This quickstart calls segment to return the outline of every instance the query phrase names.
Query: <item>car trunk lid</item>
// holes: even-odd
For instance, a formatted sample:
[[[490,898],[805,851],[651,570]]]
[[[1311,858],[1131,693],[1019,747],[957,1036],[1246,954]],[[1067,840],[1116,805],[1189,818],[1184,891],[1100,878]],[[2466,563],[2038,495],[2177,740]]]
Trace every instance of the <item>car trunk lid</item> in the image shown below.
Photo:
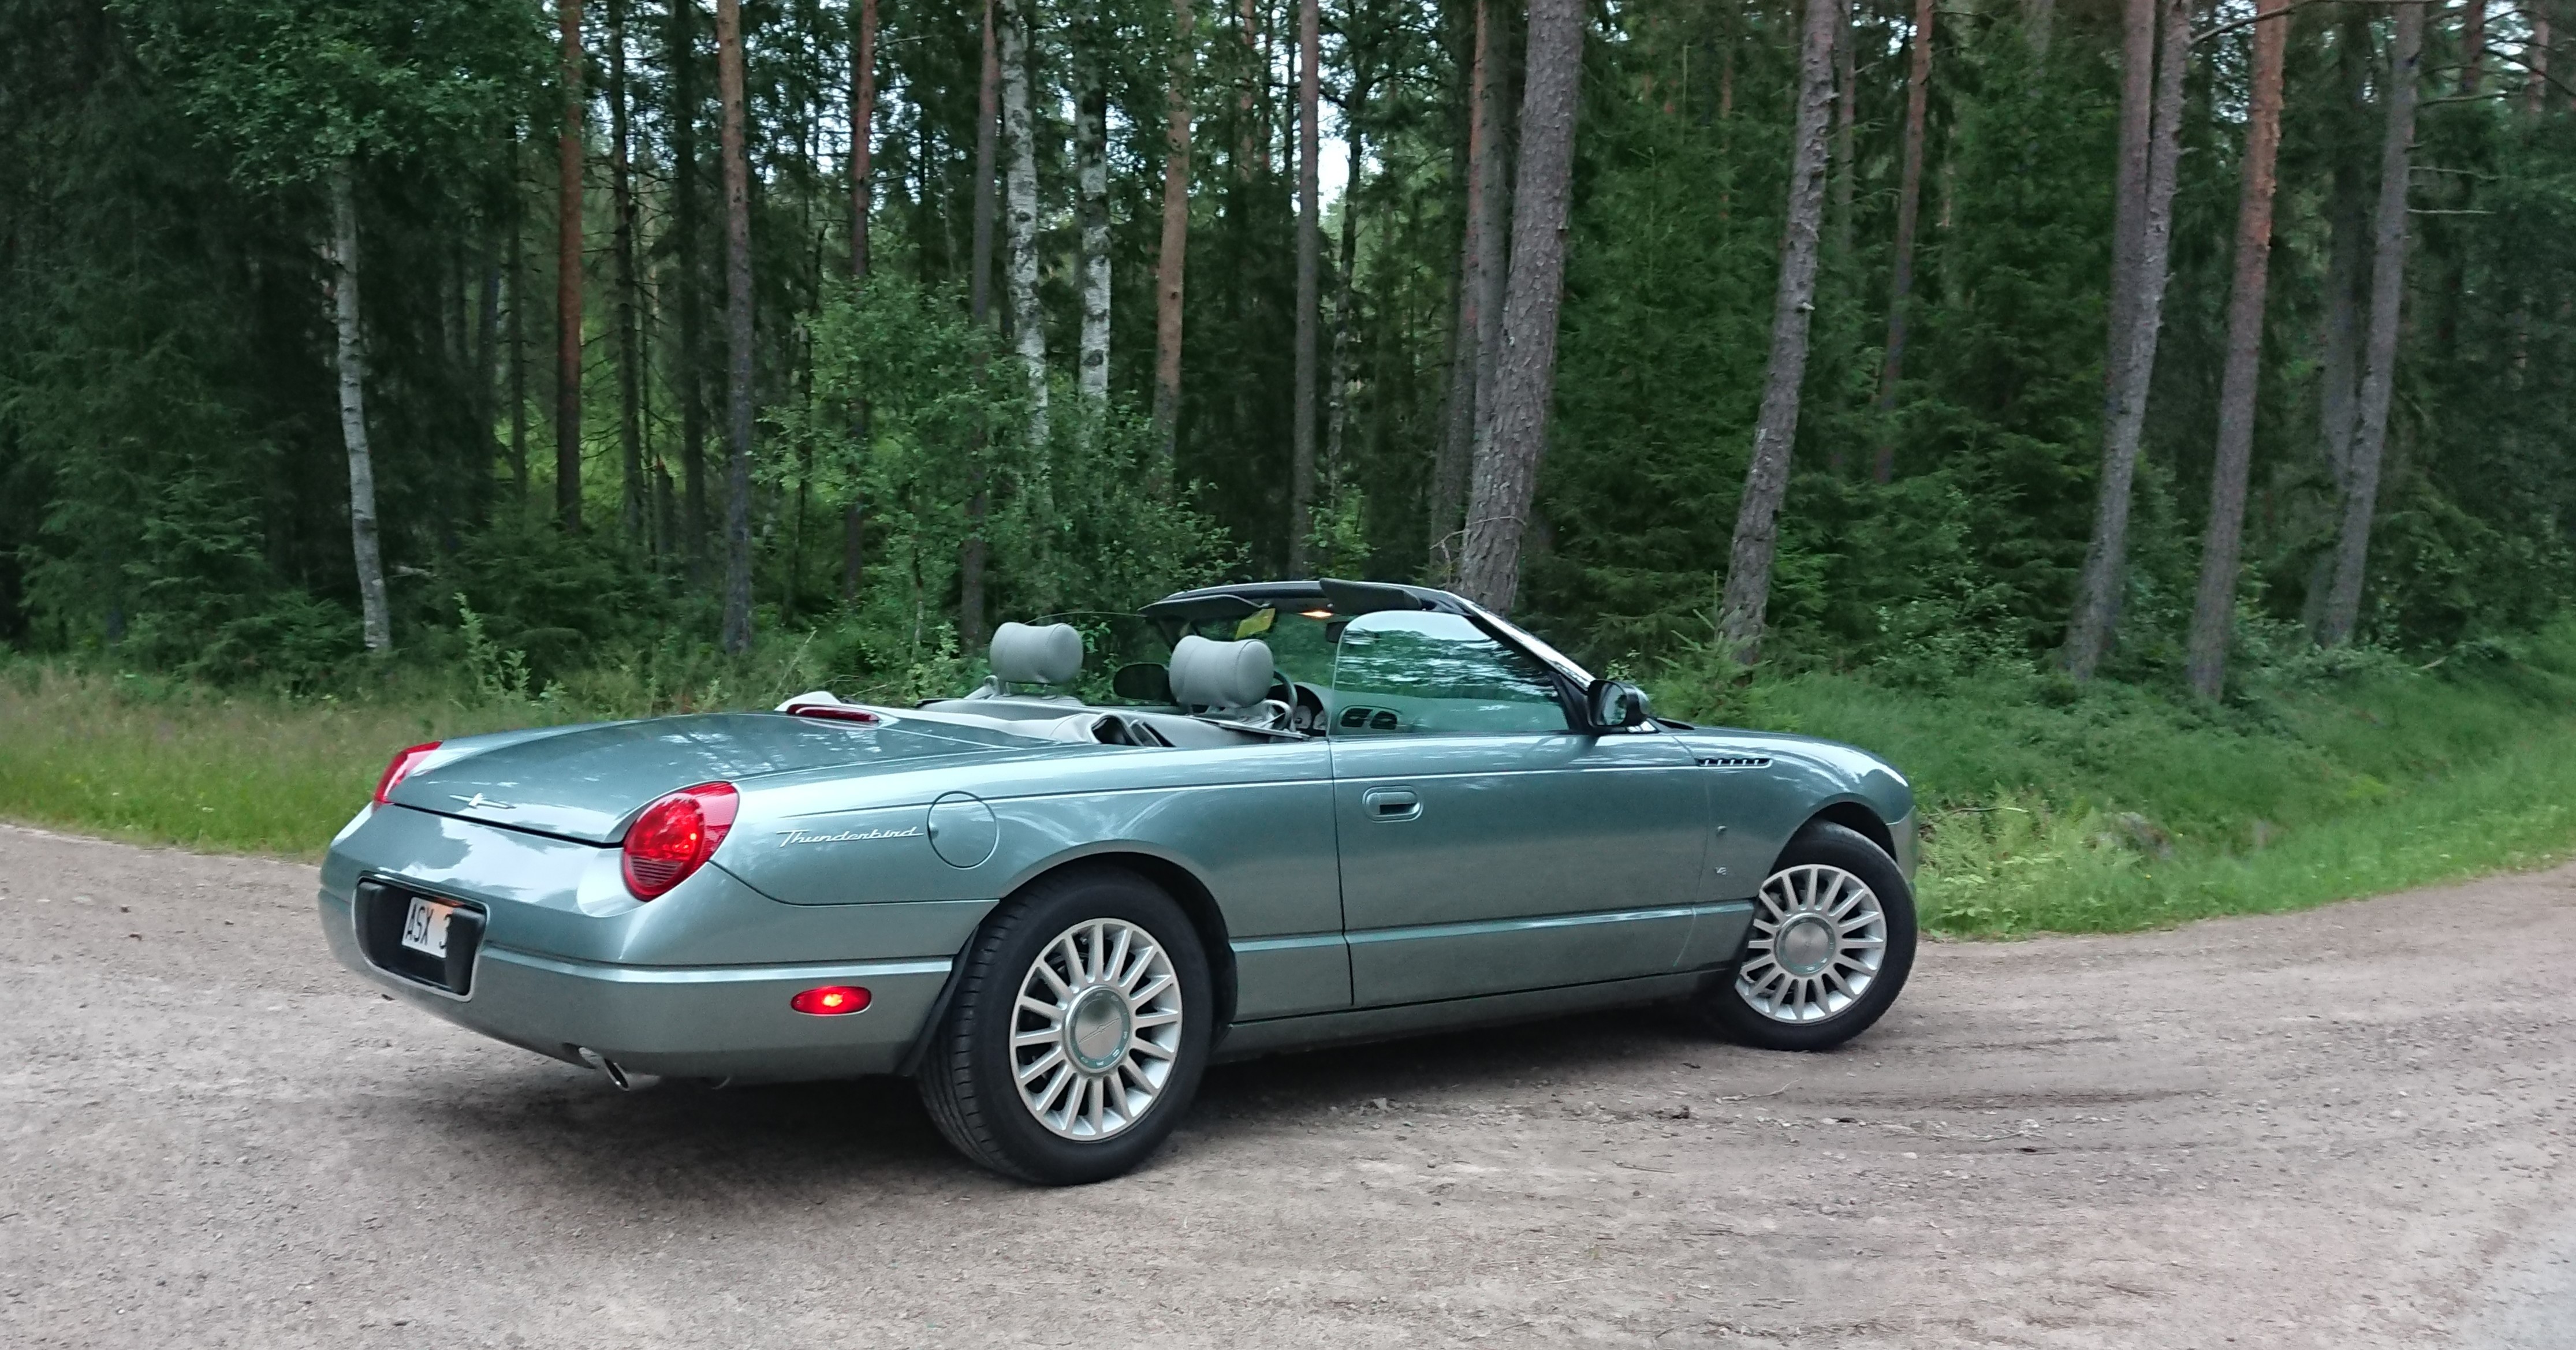
[[[513,736],[484,749],[471,740],[448,743],[442,754],[398,783],[388,799],[402,806],[597,844],[616,843],[639,808],[675,789],[712,781],[742,782],[770,775],[836,768],[858,773],[921,766],[925,761],[1029,749],[1031,740],[996,731],[904,719],[898,714],[877,725],[772,714],[738,713],[694,715],[571,727],[531,736]]]

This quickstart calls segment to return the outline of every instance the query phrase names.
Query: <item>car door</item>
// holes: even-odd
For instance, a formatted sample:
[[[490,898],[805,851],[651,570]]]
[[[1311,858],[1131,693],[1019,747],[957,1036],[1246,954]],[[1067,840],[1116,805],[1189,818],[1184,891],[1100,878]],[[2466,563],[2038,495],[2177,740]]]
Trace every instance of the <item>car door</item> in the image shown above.
[[[1669,971],[1683,950],[1707,839],[1707,775],[1672,735],[1656,731],[1588,735],[1575,730],[1555,682],[1540,663],[1455,614],[1392,610],[1361,614],[1343,629],[1335,661],[1330,733],[1337,847],[1355,1004],[1380,1006],[1594,982]]]

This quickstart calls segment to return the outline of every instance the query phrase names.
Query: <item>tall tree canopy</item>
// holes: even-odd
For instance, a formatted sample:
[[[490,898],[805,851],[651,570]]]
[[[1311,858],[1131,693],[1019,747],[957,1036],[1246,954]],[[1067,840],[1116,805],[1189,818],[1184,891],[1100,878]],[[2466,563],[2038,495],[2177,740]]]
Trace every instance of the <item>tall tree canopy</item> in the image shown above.
[[[363,649],[436,644],[465,618],[546,668],[665,646],[828,635],[857,672],[951,659],[1001,617],[1128,606],[1170,586],[1289,568],[1462,583],[1602,662],[1719,648],[1775,662],[2050,661],[2114,677],[2221,683],[2231,633],[2442,648],[2527,626],[2576,596],[2576,115],[2533,7],[2162,1],[1942,9],[1914,3],[1428,0],[725,0],[0,0],[0,638],[225,679],[320,679]]]

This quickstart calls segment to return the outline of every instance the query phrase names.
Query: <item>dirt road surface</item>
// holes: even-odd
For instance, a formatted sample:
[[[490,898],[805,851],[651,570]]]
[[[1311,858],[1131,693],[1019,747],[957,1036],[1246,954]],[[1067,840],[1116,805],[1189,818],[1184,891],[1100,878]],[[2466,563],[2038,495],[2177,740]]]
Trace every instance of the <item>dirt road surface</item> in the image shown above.
[[[1376,1346],[1465,1345],[2415,1347],[2576,1347],[2576,869],[2141,936],[1930,946],[1893,1015],[1843,1053],[1781,1057],[1712,1045],[1655,1012],[1602,1016],[1218,1069],[1176,1140],[1139,1174],[1086,1189],[1035,1191],[974,1172],[944,1150],[905,1083],[618,1095],[595,1076],[474,1037],[384,999],[330,962],[316,929],[309,867],[133,848],[0,827],[0,1345],[45,1346]]]

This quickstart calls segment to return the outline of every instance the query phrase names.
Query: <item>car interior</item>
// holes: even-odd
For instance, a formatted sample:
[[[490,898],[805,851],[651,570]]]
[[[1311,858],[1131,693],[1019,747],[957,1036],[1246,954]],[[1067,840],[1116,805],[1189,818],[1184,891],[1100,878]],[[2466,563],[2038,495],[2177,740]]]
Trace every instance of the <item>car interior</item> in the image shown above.
[[[1431,610],[1433,593],[1374,583],[1327,581],[1316,583],[1263,583],[1186,592],[1146,607],[1139,616],[1068,616],[1051,622],[999,624],[988,649],[989,678],[962,697],[929,700],[896,715],[922,721],[949,722],[1051,741],[1153,747],[1214,747],[1276,740],[1405,730],[1414,713],[1404,705],[1424,702],[1391,694],[1357,704],[1334,696],[1335,658],[1347,625],[1361,613]],[[1080,691],[1092,655],[1086,627],[1117,648],[1159,648],[1161,658],[1117,663],[1106,690]],[[780,704],[780,712],[847,718],[856,709],[823,690]],[[1135,617],[1142,617],[1151,637],[1138,641]],[[1104,619],[1130,619],[1123,634]]]

